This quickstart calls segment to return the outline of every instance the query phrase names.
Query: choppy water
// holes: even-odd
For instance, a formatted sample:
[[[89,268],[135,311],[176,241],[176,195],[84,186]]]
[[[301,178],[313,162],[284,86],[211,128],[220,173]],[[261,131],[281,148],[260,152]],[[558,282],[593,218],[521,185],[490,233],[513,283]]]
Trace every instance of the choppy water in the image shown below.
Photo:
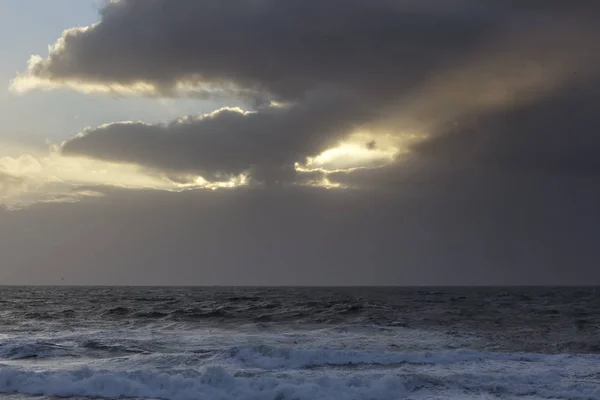
[[[372,399],[600,399],[600,288],[431,288],[421,289],[395,288],[57,288],[0,287],[0,397],[15,399],[70,397],[77,398],[220,399]]]

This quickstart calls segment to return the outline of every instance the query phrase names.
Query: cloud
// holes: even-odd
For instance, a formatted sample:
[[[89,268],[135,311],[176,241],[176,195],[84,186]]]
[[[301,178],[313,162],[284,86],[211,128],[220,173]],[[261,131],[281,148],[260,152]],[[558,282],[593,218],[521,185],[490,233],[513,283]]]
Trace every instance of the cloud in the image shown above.
[[[479,168],[503,168],[515,171],[534,170],[544,173],[573,174],[589,174],[600,175],[600,120],[597,113],[596,106],[600,100],[600,79],[596,78],[567,86],[533,103],[524,106],[504,109],[475,118],[465,119],[461,124],[451,127],[427,141],[420,142],[414,147],[415,155],[427,160],[465,165],[475,165]]]
[[[340,138],[360,126],[368,109],[337,95],[319,93],[310,101],[293,106],[264,107],[255,112],[245,112],[240,109],[225,108],[200,117],[186,117],[161,125],[151,125],[140,122],[113,123],[85,131],[62,145],[62,152],[66,155],[76,155],[117,162],[128,162],[171,173],[201,176],[208,180],[226,180],[233,176],[250,173],[254,179],[261,181],[293,180],[295,162],[305,163],[307,157],[336,145]]]
[[[153,0],[113,0],[101,12],[99,23],[89,27],[67,29],[45,57],[32,56],[27,69],[12,82],[13,91],[66,88],[82,91],[163,97],[210,96],[234,97],[247,111],[225,107],[207,115],[189,116],[161,124],[113,122],[83,131],[60,146],[61,153],[0,159],[0,197],[19,211],[0,210],[0,254],[15,283],[49,283],[59,275],[83,284],[345,284],[587,284],[600,282],[597,265],[597,241],[599,230],[600,123],[596,109],[600,101],[599,53],[600,27],[595,20],[600,3],[585,1],[378,0],[368,1],[243,0],[228,2]],[[248,182],[292,182],[264,191]],[[221,187],[231,190],[186,190]],[[55,204],[79,199],[76,204]]]
[[[63,87],[79,90],[172,97],[223,93],[246,101],[248,112],[224,108],[209,115],[188,117],[162,124],[149,125],[142,122],[117,122],[90,129],[64,143],[62,153],[141,167],[183,183],[200,176],[209,181],[243,176],[258,182],[314,182],[319,179],[333,185],[386,189],[412,182],[462,173],[469,170],[536,169],[543,173],[594,172],[600,151],[595,134],[600,126],[592,110],[597,101],[600,54],[594,50],[600,37],[600,29],[593,18],[599,6],[589,2],[515,2],[379,0],[370,2],[335,0],[320,2],[261,0],[226,3],[155,0],[120,0],[102,8],[99,22],[89,27],[67,29],[45,57],[32,56],[26,71],[12,82],[13,91]],[[359,132],[366,132],[364,145],[346,144]]]
[[[316,157],[365,124],[378,118],[398,92],[419,82],[428,70],[446,63],[450,52],[465,52],[486,28],[485,22],[454,13],[448,9],[413,3],[400,7],[395,2],[353,3],[332,0],[324,6],[299,2],[253,1],[226,7],[203,2],[128,1],[112,2],[101,11],[101,21],[89,27],[68,29],[50,50],[48,58],[32,57],[27,72],[12,83],[14,91],[65,86],[84,91],[118,92],[170,96],[192,92],[223,91],[245,99],[253,98],[252,106],[261,105],[248,115],[225,109],[208,117],[193,117],[154,126],[141,123],[114,123],[84,132],[64,145],[64,154],[87,156],[98,159],[137,164],[175,174],[198,174],[211,181],[222,176],[245,174],[260,182],[295,181],[295,163],[305,164],[307,157]],[[284,101],[284,106],[264,107],[274,101]]]
[[[244,184],[236,180],[209,183],[197,177],[186,176],[183,181],[162,173],[146,171],[134,165],[118,164],[75,157],[63,157],[54,150],[46,154],[26,153],[16,157],[0,156],[0,204],[11,209],[17,209],[30,206],[35,203],[62,202],[74,202],[87,197],[95,197],[103,195],[97,188],[116,187],[132,189],[150,189],[168,191],[180,191],[204,188],[228,187]]]
[[[21,178],[13,176],[3,172],[0,172],[0,201],[8,197],[20,192],[25,184],[24,180]]]
[[[323,3],[266,0],[238,1],[225,5],[189,0],[175,2],[160,0],[127,0],[109,3],[101,12],[101,21],[89,27],[68,29],[52,47],[47,59],[37,56],[31,58],[27,72],[15,81],[13,88],[31,88],[38,84],[78,86],[83,90],[116,91],[171,95],[187,91],[251,91],[281,99],[297,99],[309,91],[328,86],[351,86],[378,96],[408,85],[448,60],[452,54],[462,55],[498,22],[492,11],[486,10],[477,18],[472,18],[468,2],[455,2],[464,12],[458,12],[437,2],[426,2],[381,0],[376,2],[349,2],[341,0],[328,0]]]
[[[12,199],[21,196],[29,190],[33,183],[30,178],[31,174],[35,174],[39,172],[40,166],[36,159],[28,155],[15,158],[11,157],[0,157],[0,205],[8,206],[12,205]]]
[[[15,176],[0,171],[0,209],[16,210],[39,203],[51,203],[76,202],[86,197],[96,197],[103,195],[96,190],[87,189],[59,182],[46,181],[24,176]]]

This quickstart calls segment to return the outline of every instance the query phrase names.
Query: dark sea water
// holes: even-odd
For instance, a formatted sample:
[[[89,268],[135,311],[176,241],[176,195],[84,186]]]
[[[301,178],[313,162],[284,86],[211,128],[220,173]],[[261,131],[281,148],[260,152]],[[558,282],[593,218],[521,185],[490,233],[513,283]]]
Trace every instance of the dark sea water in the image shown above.
[[[35,398],[241,399],[303,400],[307,399],[600,399],[600,288],[108,288],[0,287],[0,397],[12,399]]]

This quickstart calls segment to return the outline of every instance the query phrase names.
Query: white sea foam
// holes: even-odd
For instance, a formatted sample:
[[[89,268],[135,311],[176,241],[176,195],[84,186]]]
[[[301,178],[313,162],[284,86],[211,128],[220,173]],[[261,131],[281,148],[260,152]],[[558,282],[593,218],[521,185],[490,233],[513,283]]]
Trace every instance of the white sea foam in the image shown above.
[[[533,372],[528,374],[503,373],[490,371],[474,374],[455,372],[449,375],[416,373],[392,370],[361,372],[329,371],[325,373],[288,373],[256,375],[241,374],[236,377],[222,367],[209,367],[201,371],[185,370],[164,372],[152,371],[96,371],[88,368],[75,370],[35,372],[9,367],[0,367],[0,393],[16,393],[40,396],[120,398],[158,398],[167,400],[216,399],[264,399],[283,400],[290,399],[303,400],[326,399],[367,399],[394,400],[406,398],[418,399],[465,398],[490,398],[494,395],[501,395],[507,398],[553,399],[557,398],[580,399],[600,399],[600,383],[592,380],[567,380],[560,371]]]
[[[224,349],[200,347],[190,352],[190,342],[176,351],[174,342],[169,348],[175,351],[142,353],[101,359],[91,359],[86,356],[32,359],[26,358],[32,355],[45,354],[55,355],[66,350],[67,346],[57,346],[42,340],[10,340],[0,345],[5,365],[0,365],[0,393],[41,396],[116,398],[205,399],[297,399],[354,399],[387,400],[407,398],[414,399],[490,399],[495,397],[534,399],[600,399],[600,355],[549,355],[530,353],[501,353],[468,349],[419,352],[386,351],[381,348],[352,349],[300,346],[293,342],[294,335],[285,334],[271,336],[268,344],[251,344],[228,347]],[[103,340],[110,343],[108,332]]]
[[[345,379],[323,377],[314,381],[300,378],[292,379],[269,377],[255,378],[235,377],[221,367],[211,367],[202,372],[188,371],[173,373],[161,373],[145,371],[120,372],[94,371],[87,369],[58,372],[33,372],[4,367],[0,369],[0,392],[5,393],[69,397],[74,396],[120,398],[158,398],[167,400],[216,399],[340,399],[392,399],[410,392],[403,377],[381,375],[377,376],[354,376]]]

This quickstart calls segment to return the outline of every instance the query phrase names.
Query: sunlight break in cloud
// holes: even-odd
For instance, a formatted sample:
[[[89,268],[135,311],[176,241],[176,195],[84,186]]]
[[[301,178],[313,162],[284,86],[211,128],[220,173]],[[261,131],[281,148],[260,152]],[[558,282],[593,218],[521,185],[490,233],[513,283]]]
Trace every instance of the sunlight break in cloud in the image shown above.
[[[85,158],[61,156],[55,148],[49,154],[33,156],[27,153],[18,157],[0,157],[0,204],[12,208],[17,208],[38,202],[63,202],[76,201],[82,197],[101,196],[100,192],[88,188],[93,187],[110,186],[133,189],[150,189],[176,191],[204,188],[211,189],[237,187],[245,184],[245,177],[241,176],[222,182],[209,182],[200,177],[189,176],[174,178],[150,171],[146,171],[135,165],[92,160]]]
[[[340,141],[338,145],[330,148],[317,155],[307,158],[306,163],[296,163],[296,169],[303,172],[320,171],[327,174],[336,172],[349,171],[362,168],[379,168],[399,161],[403,155],[408,154],[412,145],[426,139],[426,135],[411,134],[407,133],[401,134],[375,134],[367,131],[363,131],[352,134]]]

